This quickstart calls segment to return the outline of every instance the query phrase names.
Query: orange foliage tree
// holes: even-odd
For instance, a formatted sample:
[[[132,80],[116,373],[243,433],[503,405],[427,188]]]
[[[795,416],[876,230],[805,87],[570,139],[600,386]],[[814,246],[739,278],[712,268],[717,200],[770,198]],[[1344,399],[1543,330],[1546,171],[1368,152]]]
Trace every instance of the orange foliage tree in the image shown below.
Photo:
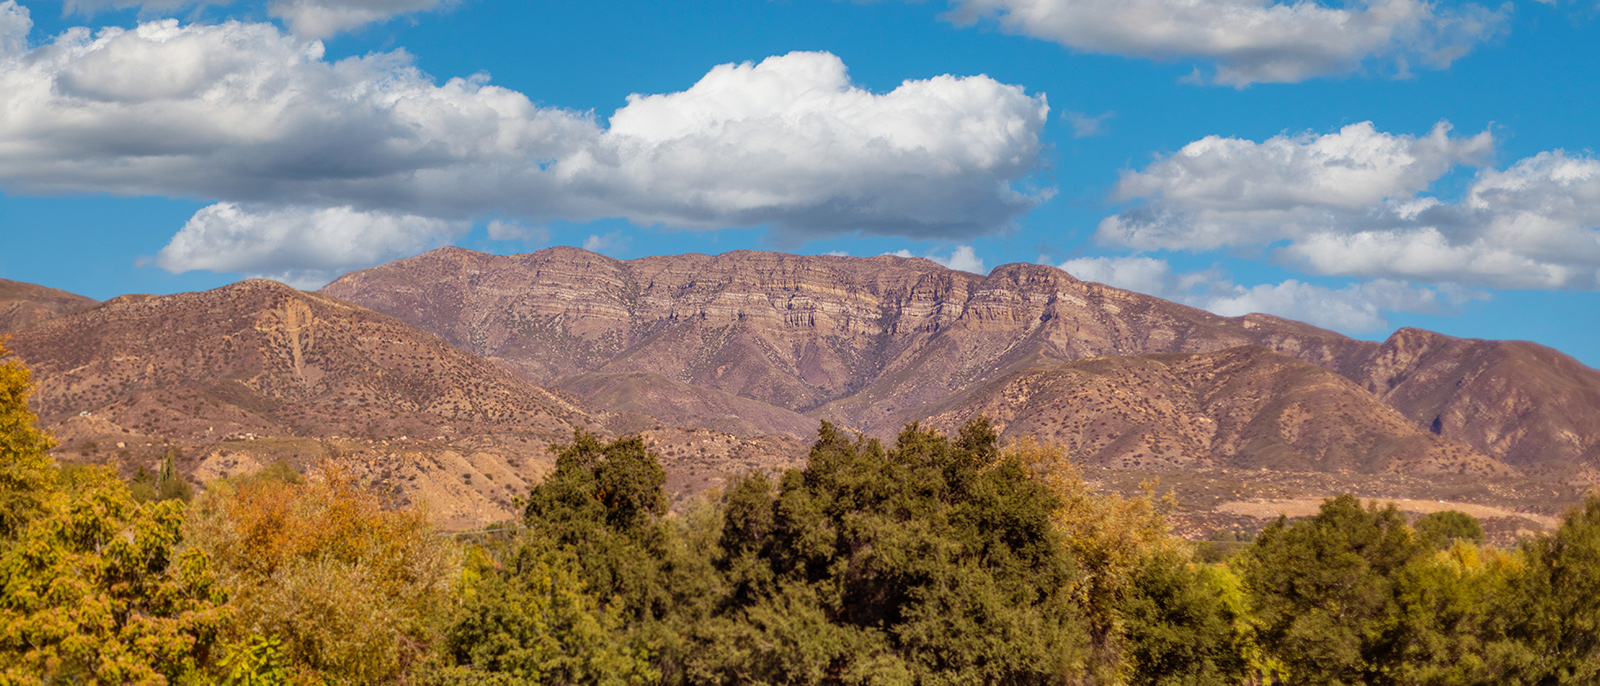
[[[459,565],[458,550],[432,528],[421,508],[395,509],[343,469],[326,463],[318,479],[298,483],[276,477],[218,484],[197,500],[189,531],[195,546],[214,557],[221,582],[231,593],[237,611],[232,629],[235,635],[273,637],[282,642],[284,653],[301,681],[367,684],[408,682],[436,642],[449,610]]]

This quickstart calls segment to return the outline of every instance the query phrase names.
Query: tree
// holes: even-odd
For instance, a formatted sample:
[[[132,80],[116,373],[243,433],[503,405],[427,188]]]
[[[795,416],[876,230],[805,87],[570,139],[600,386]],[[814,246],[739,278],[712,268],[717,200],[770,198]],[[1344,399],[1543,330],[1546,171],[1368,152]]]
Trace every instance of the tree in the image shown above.
[[[1584,684],[1600,682],[1600,497],[1591,496],[1583,507],[1568,513],[1555,533],[1524,541],[1521,550],[1524,566],[1512,576],[1513,592],[1494,608],[1492,616],[1496,618],[1493,651],[1502,658],[1496,666],[1501,683]]]
[[[1402,571],[1426,551],[1394,506],[1363,508],[1356,497],[1345,495],[1325,501],[1318,515],[1292,525],[1281,518],[1263,531],[1254,545],[1234,562],[1257,604],[1263,646],[1282,661],[1296,684],[1356,684],[1380,682],[1400,663],[1408,642],[1396,585]]]
[[[54,490],[57,473],[48,451],[55,445],[51,438],[37,428],[37,418],[26,404],[31,391],[31,377],[28,369],[14,359],[6,359],[12,353],[4,346],[5,338],[0,339],[0,394],[0,542],[16,536],[29,519],[40,513],[45,501]]]
[[[0,671],[0,684],[93,683],[163,684],[176,679],[197,677],[210,667],[213,646],[230,615],[224,590],[217,584],[206,553],[181,547],[185,506],[180,500],[140,506],[111,471],[94,468],[76,470],[77,485],[49,494],[13,546],[0,555]]]
[[[1084,574],[1077,588],[1078,596],[1089,625],[1090,666],[1099,682],[1117,683],[1134,677],[1127,671],[1133,667],[1122,654],[1127,642],[1124,621],[1138,571],[1156,557],[1182,558],[1185,546],[1170,533],[1165,514],[1174,505],[1169,498],[1157,498],[1153,484],[1142,484],[1144,493],[1134,498],[1092,489],[1063,447],[1025,439],[1005,447],[1004,455],[1025,465],[1032,475],[1058,499],[1059,505],[1051,515],[1056,529],[1062,534],[1064,544]]]
[[[157,472],[151,473],[141,465],[130,482],[130,490],[136,500],[143,502],[177,499],[187,502],[193,499],[193,487],[177,473],[175,465],[176,450],[169,450]]]
[[[660,675],[650,666],[648,650],[629,641],[618,607],[605,608],[597,597],[589,593],[576,572],[577,565],[564,551],[536,545],[519,545],[503,567],[481,552],[471,566],[471,579],[456,620],[446,634],[444,657],[448,663],[437,679],[443,684],[584,684],[621,685],[656,680]]]
[[[850,436],[824,422],[804,470],[786,472],[775,491],[756,476],[733,488],[724,521],[719,567],[727,571],[730,591],[716,617],[698,637],[687,670],[703,682],[832,683],[1060,683],[1083,669],[1081,614],[1072,594],[1078,572],[1050,519],[1059,502],[1030,476],[1021,461],[1001,457],[996,435],[986,422],[977,420],[952,439],[910,424],[887,450],[876,440]]]
[[[1465,513],[1453,510],[1427,514],[1415,523],[1414,528],[1421,539],[1430,546],[1436,549],[1447,549],[1460,540],[1472,544],[1481,544],[1486,538],[1479,520]]]
[[[1195,565],[1179,553],[1169,551],[1143,556],[1134,570],[1118,608],[1130,684],[1157,686],[1202,686],[1240,683],[1252,667],[1248,658],[1253,632],[1235,590],[1237,582],[1225,567]]]
[[[188,530],[193,546],[214,558],[220,583],[231,593],[235,615],[227,630],[238,638],[254,636],[281,641],[281,654],[299,678],[347,684],[384,684],[407,681],[437,645],[450,609],[459,563],[458,549],[435,532],[421,508],[395,509],[339,467],[325,463],[320,478],[298,483],[272,478],[217,483],[198,499]]]

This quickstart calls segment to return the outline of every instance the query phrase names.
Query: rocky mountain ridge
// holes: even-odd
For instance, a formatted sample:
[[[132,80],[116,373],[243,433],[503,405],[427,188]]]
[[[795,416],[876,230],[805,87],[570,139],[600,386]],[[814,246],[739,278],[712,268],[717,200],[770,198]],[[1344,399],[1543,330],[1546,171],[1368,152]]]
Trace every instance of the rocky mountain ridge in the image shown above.
[[[992,418],[1007,437],[1035,436],[1061,443],[1113,485],[1121,474],[1162,474],[1209,503],[1221,494],[1315,498],[1295,485],[1326,481],[1410,484],[1404,497],[1429,498],[1488,478],[1499,490],[1475,494],[1487,504],[1534,502],[1549,482],[1561,493],[1595,482],[1600,440],[1600,374],[1549,348],[1525,342],[1459,339],[1410,328],[1373,343],[1264,314],[1230,318],[1091,282],[1040,265],[1004,265],[981,277],[916,258],[804,256],[746,251],[619,260],[568,247],[502,257],[449,248],[343,276],[315,295],[267,281],[248,281],[202,293],[121,297],[102,303],[24,284],[0,292],[0,311],[29,311],[12,344],[40,381],[34,403],[70,458],[147,463],[176,448],[198,479],[242,471],[279,457],[350,460],[402,497],[428,501],[446,525],[467,527],[510,514],[511,498],[549,468],[548,444],[582,428],[604,434],[640,433],[662,454],[675,498],[721,485],[737,473],[797,465],[819,419],[886,437],[911,420],[952,428],[978,413]],[[1231,516],[1218,509],[1185,525],[1203,529]],[[1502,525],[1508,536],[1528,523]]]
[[[1212,352],[1253,345],[1340,374],[1416,425],[1518,469],[1565,478],[1590,479],[1600,457],[1600,374],[1558,352],[1533,343],[1461,339],[1404,328],[1382,343],[1362,341],[1294,321],[1258,314],[1230,318],[1074,277],[1052,266],[1004,264],[985,276],[955,271],[919,258],[806,256],[746,251],[709,255],[654,256],[625,261],[563,246],[524,255],[498,256],[450,247],[343,276],[321,291],[394,316],[496,361],[540,384],[584,374],[651,374],[889,436],[904,422],[929,417],[940,403],[979,385],[1027,369],[1111,356]],[[1547,388],[1558,392],[1561,402],[1540,402]]]

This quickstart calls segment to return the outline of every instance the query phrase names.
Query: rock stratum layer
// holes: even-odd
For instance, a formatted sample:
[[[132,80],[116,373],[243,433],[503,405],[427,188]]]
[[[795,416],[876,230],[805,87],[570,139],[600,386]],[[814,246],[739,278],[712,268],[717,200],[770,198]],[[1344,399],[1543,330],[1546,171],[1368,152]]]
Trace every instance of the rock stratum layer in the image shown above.
[[[395,316],[463,348],[494,360],[533,382],[558,385],[581,375],[653,375],[655,404],[676,407],[701,402],[688,387],[708,389],[881,435],[891,435],[902,423],[945,413],[951,400],[1023,372],[1091,359],[1175,353],[1211,353],[1251,345],[1338,375],[1366,392],[1365,396],[1326,384],[1313,386],[1338,398],[1311,404],[1383,404],[1409,421],[1397,429],[1393,415],[1366,408],[1349,416],[1367,417],[1345,432],[1372,432],[1357,443],[1415,446],[1384,457],[1323,459],[1274,449],[1236,459],[1287,468],[1336,463],[1342,468],[1419,471],[1514,469],[1566,478],[1592,479],[1600,462],[1600,374],[1556,351],[1530,343],[1458,339],[1407,328],[1382,343],[1355,340],[1330,331],[1267,315],[1226,318],[1164,300],[1081,280],[1052,267],[1023,264],[1002,265],[985,277],[947,269],[927,260],[887,256],[859,258],[738,251],[719,255],[658,256],[622,261],[564,246],[518,256],[494,256],[451,247],[346,275],[321,292]],[[1418,428],[1457,445],[1441,454],[1438,442],[1416,434]],[[1249,453],[1262,442],[1220,443]],[[1113,463],[1125,457],[1094,453],[1084,459]],[[1222,460],[1215,446],[1189,452]]]

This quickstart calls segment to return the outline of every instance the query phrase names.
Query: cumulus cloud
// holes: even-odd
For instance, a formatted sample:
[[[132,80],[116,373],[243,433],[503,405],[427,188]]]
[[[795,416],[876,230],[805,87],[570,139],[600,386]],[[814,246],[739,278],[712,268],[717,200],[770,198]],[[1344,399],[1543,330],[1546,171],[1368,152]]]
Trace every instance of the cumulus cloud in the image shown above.
[[[268,14],[282,20],[292,33],[304,39],[319,40],[370,24],[383,22],[398,16],[437,9],[453,4],[455,0],[272,0],[267,7]],[[232,0],[64,0],[65,10],[70,13],[90,15],[102,10],[138,7],[147,12],[165,12],[191,7],[231,4]]]
[[[753,63],[720,65],[684,92],[633,96],[604,123],[588,113],[538,106],[523,94],[491,85],[483,75],[437,83],[400,51],[328,62],[319,43],[300,40],[268,24],[235,22],[184,26],[173,20],[146,22],[131,30],[76,28],[30,50],[26,8],[0,1],[0,164],[0,186],[13,193],[91,192],[212,198],[258,213],[275,208],[348,208],[353,212],[428,218],[447,226],[488,214],[534,223],[619,217],[638,224],[696,228],[771,225],[778,236],[799,239],[856,232],[919,238],[961,236],[1003,230],[1042,199],[1014,188],[1039,166],[1045,98],[985,77],[942,76],[906,82],[886,94],[854,87],[841,60],[828,53],[792,53]],[[238,242],[271,251],[261,238],[234,232]],[[173,258],[171,269],[198,263]]]
[[[1458,164],[1479,162],[1493,152],[1493,139],[1487,132],[1467,138],[1450,137],[1451,125],[1441,122],[1425,137],[1379,133],[1368,121],[1325,135],[1280,135],[1262,142],[1212,136],[1187,144],[1176,153],[1159,159],[1144,170],[1125,173],[1112,193],[1115,200],[1152,199],[1145,205],[1104,220],[1096,233],[1101,240],[1143,249],[1171,248],[1201,249],[1272,240],[1284,233],[1309,230],[1328,223],[1333,213],[1360,213],[1391,198],[1408,198],[1421,191]]]
[[[304,288],[318,287],[349,269],[399,258],[435,247],[469,229],[470,223],[342,207],[328,208],[253,208],[225,202],[200,209],[157,256],[157,266],[175,272],[199,269],[267,276]]]
[[[948,256],[940,256],[931,251],[922,256],[949,269],[980,274],[988,274],[983,260],[977,256],[973,247],[969,245],[959,245]],[[904,258],[918,257],[907,249],[901,249],[888,254]],[[844,254],[841,250],[840,255]]]
[[[28,37],[32,27],[31,17],[26,9],[13,2],[0,3],[0,59],[12,59],[26,52],[28,45]]]
[[[617,253],[627,248],[630,240],[620,232],[609,232],[605,234],[591,234],[584,242],[582,247],[586,250],[606,254]]]
[[[1290,279],[1274,284],[1238,285],[1218,269],[1177,274],[1166,260],[1143,256],[1077,258],[1058,266],[1076,277],[1179,302],[1229,317],[1262,312],[1348,333],[1364,333],[1385,330],[1390,326],[1385,312],[1444,314],[1455,312],[1464,302],[1483,297],[1480,293],[1454,286],[1425,287],[1398,280],[1380,279],[1331,288]]]
[[[1508,9],[1493,11],[1473,4],[1449,11],[1423,0],[1373,0],[1332,6],[1311,2],[1278,3],[1264,0],[955,0],[950,17],[963,25],[994,18],[1005,30],[1058,43],[1074,50],[1158,59],[1199,59],[1215,64],[1214,82],[1241,87],[1256,82],[1298,82],[1314,77],[1351,73],[1373,58],[1388,60],[1401,75],[1414,63],[1442,69],[1503,27]]]
[[[986,274],[987,270],[982,259],[976,255],[975,251],[970,245],[960,245],[947,257],[941,257],[934,255],[928,255],[930,259],[950,269],[980,274]]]
[[[1600,161],[1555,150],[1524,159],[1503,170],[1480,168],[1461,199],[1452,202],[1424,194],[1445,174],[1464,165],[1483,164],[1494,146],[1488,132],[1465,138],[1449,137],[1449,125],[1441,123],[1429,135],[1415,138],[1378,132],[1367,122],[1327,135],[1278,136],[1262,143],[1217,137],[1201,139],[1139,171],[1126,173],[1114,192],[1116,200],[1144,202],[1100,222],[1096,240],[1143,250],[1173,249],[1194,250],[1283,243],[1272,252],[1277,260],[1318,274],[1413,280],[1513,288],[1600,288]]]
[[[320,39],[373,23],[381,22],[400,15],[432,10],[446,4],[446,0],[273,0],[268,7],[269,14],[282,19],[293,33],[303,38]]]

